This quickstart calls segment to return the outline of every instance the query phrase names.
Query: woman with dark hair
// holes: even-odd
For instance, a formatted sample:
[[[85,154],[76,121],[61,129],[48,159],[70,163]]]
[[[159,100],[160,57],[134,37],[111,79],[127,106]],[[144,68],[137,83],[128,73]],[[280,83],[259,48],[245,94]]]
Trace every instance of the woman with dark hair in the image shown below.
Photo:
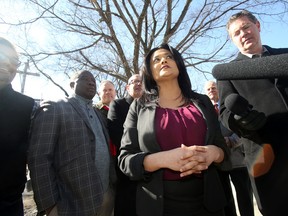
[[[142,74],[144,85],[144,94],[131,104],[124,126],[124,133],[122,138],[119,158],[119,168],[133,180],[138,181],[136,202],[137,216],[224,216],[223,209],[226,202],[225,195],[219,178],[217,169],[230,169],[226,144],[220,130],[217,115],[209,98],[193,91],[189,77],[181,55],[178,51],[167,44],[164,44],[151,50],[146,57]]]

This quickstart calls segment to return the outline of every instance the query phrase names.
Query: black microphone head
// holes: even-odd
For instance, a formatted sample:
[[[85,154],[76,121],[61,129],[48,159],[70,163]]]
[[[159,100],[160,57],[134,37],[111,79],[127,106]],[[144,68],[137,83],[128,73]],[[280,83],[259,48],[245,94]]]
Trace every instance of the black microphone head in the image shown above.
[[[234,93],[227,96],[224,103],[228,110],[229,110],[233,113],[237,115],[242,116],[246,114],[249,109],[249,104],[247,100],[241,96],[237,94]]]

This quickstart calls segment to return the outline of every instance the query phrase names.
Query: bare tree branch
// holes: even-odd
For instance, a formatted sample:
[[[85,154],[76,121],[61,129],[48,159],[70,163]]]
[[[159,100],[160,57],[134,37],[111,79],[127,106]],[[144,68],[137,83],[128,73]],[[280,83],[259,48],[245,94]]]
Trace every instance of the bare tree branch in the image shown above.
[[[1,19],[1,24],[24,29],[23,37],[27,38],[27,49],[22,46],[26,56],[30,58],[39,72],[45,74],[39,63],[49,68],[68,74],[72,71],[85,68],[92,71],[97,79],[112,79],[117,84],[118,92],[125,94],[123,88],[129,77],[134,73],[138,73],[143,62],[143,58],[151,48],[164,42],[169,43],[180,51],[185,59],[185,63],[190,70],[200,72],[205,76],[210,73],[209,69],[201,69],[208,64],[213,64],[230,60],[235,53],[227,48],[227,44],[229,40],[225,28],[226,21],[231,14],[242,9],[246,9],[265,17],[274,17],[287,25],[287,10],[288,2],[284,0],[206,0],[200,1],[164,0],[70,0],[66,1],[52,0],[48,1],[42,0],[25,0],[27,6],[32,7],[35,12],[35,17],[30,18],[21,17],[18,22],[11,22]],[[49,31],[48,39],[43,47],[37,46],[29,37],[29,28],[39,24]],[[59,87],[52,77],[46,74],[48,79]],[[276,6],[278,10],[272,10]]]

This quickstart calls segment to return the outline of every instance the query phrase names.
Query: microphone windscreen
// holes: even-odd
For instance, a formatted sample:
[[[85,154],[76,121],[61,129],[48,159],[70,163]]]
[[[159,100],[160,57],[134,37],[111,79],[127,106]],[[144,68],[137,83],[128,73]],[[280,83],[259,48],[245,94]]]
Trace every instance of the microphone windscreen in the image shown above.
[[[249,104],[247,100],[241,96],[237,94],[234,93],[227,96],[224,103],[228,110],[229,110],[233,113],[240,116],[244,116],[246,114],[249,109]]]
[[[235,61],[227,63],[215,65],[212,70],[212,73],[215,79],[220,80],[237,80],[256,79],[279,78],[288,78],[288,54],[282,54],[276,55],[266,56],[258,58],[250,59],[239,61]]]

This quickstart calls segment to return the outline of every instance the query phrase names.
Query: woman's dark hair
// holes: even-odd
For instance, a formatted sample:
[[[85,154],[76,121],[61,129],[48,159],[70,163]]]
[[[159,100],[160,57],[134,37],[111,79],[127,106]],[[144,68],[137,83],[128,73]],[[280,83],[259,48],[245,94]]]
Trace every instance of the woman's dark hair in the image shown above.
[[[174,48],[170,46],[167,44],[163,44],[153,49],[146,55],[143,67],[141,71],[143,80],[144,88],[144,97],[148,95],[158,95],[159,92],[157,84],[154,79],[152,73],[151,69],[150,60],[154,52],[160,49],[165,49],[169,51],[172,55],[175,61],[179,71],[178,82],[183,95],[186,98],[195,98],[195,93],[192,89],[192,87],[188,73],[182,57],[180,53]]]

